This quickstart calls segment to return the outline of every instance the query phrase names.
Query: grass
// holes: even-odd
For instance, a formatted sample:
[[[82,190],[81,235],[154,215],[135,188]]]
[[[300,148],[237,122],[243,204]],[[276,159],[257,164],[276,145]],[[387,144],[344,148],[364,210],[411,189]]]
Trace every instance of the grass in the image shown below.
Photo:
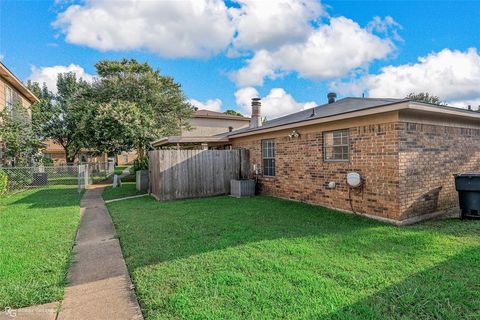
[[[160,203],[150,198],[142,198],[108,204],[143,311],[147,319],[426,319],[480,319],[480,221],[447,220],[430,222],[415,226],[399,228],[353,215],[348,215],[319,207],[267,197],[236,199],[231,196]]]
[[[135,175],[129,175],[121,178],[122,183],[120,187],[112,188],[112,186],[107,186],[103,192],[102,196],[104,200],[110,200],[122,198],[132,196],[139,195],[147,193],[143,191],[137,191],[136,188]]]
[[[126,166],[116,166],[114,169],[114,174],[119,175],[121,175],[123,171],[128,167]]]
[[[103,199],[106,200],[110,200],[122,198],[132,196],[139,195],[147,193],[143,191],[137,191],[135,182],[123,182],[122,180],[122,184],[121,186],[116,188],[112,188],[112,186],[107,186],[104,191],[102,195]]]
[[[80,197],[76,186],[59,186],[25,191],[8,197],[0,198],[0,310],[8,306],[14,308],[62,300],[66,281],[66,273],[70,262],[71,252],[80,218],[79,211],[79,203]]]

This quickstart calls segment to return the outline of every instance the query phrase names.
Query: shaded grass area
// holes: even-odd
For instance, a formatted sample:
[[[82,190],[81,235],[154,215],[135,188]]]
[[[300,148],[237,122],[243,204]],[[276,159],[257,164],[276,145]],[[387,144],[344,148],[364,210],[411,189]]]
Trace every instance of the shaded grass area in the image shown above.
[[[116,166],[114,169],[114,174],[119,175],[121,175],[123,171],[128,167],[126,166]]]
[[[54,186],[47,188],[30,190],[0,199],[0,310],[8,306],[14,308],[62,300],[70,260],[71,252],[80,218],[79,209],[80,196],[76,186]]]
[[[183,318],[188,319],[309,319],[480,319],[480,222],[455,220],[435,221],[416,226],[400,228],[310,205],[266,197],[237,199],[229,197],[210,198],[159,203],[149,197],[108,204],[141,305],[147,319]]]
[[[137,191],[135,182],[122,182],[122,184],[120,187],[112,188],[112,186],[107,186],[102,194],[103,199],[106,200],[110,200],[122,198],[132,196],[139,195],[147,193],[143,191]]]

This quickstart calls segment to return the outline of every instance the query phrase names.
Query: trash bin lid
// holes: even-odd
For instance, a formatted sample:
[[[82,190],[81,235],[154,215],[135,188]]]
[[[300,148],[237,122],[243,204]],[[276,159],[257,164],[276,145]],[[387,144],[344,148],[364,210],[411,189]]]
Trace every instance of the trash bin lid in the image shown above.
[[[465,173],[461,173],[455,175],[458,177],[480,177],[480,172],[467,172]]]

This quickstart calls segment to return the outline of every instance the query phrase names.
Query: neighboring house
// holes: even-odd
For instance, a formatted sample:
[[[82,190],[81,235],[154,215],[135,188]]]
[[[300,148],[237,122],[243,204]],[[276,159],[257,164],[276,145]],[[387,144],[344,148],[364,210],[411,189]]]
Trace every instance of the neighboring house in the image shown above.
[[[170,136],[162,138],[152,143],[152,146],[156,148],[173,147],[184,149],[206,149],[225,148],[228,141],[227,134],[232,131],[248,127],[250,123],[250,118],[241,116],[229,115],[223,113],[206,110],[196,110],[190,121],[191,130],[184,130],[180,136]]]
[[[458,198],[454,185],[454,174],[463,172],[480,171],[480,113],[464,109],[427,104],[404,99],[343,98],[335,102],[335,94],[329,94],[330,103],[260,124],[260,103],[257,98],[252,104],[252,122],[250,127],[229,133],[227,143],[235,148],[249,149],[251,176],[255,176],[254,168],[258,169],[258,180],[262,194],[291,199],[358,213],[398,224],[405,224],[428,218],[451,209],[457,210]],[[363,182],[362,188],[350,188],[345,180],[348,172],[359,172]]]
[[[50,140],[44,142],[45,147],[42,151],[44,157],[51,159],[56,166],[61,165],[66,165],[66,157],[65,152],[62,146]],[[91,150],[86,149],[82,149],[76,158],[76,162],[100,163],[107,162],[108,158],[106,154],[99,155]],[[116,156],[116,164],[124,166],[125,165],[131,165],[133,161],[137,159],[137,154],[135,150],[130,152],[123,152]]]
[[[0,62],[0,112],[6,109],[11,110],[16,102],[20,102],[29,112],[31,118],[31,113],[30,106],[39,100],[6,66]],[[0,137],[0,164],[6,165],[7,160],[4,155],[5,150],[5,146]]]
[[[116,156],[116,164],[120,166],[130,165],[138,158],[137,153],[136,151],[131,151],[127,152],[123,152],[120,154]]]
[[[64,150],[62,146],[49,139],[44,142],[45,147],[42,151],[44,157],[51,159],[56,166],[61,165],[66,165],[66,155]],[[107,154],[97,155],[94,151],[86,149],[82,149],[77,156],[75,162],[101,163],[109,161],[108,160]]]

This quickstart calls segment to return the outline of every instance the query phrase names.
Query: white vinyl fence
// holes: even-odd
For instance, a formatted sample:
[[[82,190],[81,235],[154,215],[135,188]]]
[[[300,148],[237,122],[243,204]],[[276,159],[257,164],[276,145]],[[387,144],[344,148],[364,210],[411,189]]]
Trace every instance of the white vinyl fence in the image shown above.
[[[7,177],[7,193],[13,193],[27,189],[35,188],[39,188],[57,185],[78,185],[79,191],[84,189],[89,185],[95,182],[104,180],[113,175],[114,169],[114,162],[106,163],[84,164],[74,165],[48,166],[14,167],[0,167],[0,171],[4,172]]]

